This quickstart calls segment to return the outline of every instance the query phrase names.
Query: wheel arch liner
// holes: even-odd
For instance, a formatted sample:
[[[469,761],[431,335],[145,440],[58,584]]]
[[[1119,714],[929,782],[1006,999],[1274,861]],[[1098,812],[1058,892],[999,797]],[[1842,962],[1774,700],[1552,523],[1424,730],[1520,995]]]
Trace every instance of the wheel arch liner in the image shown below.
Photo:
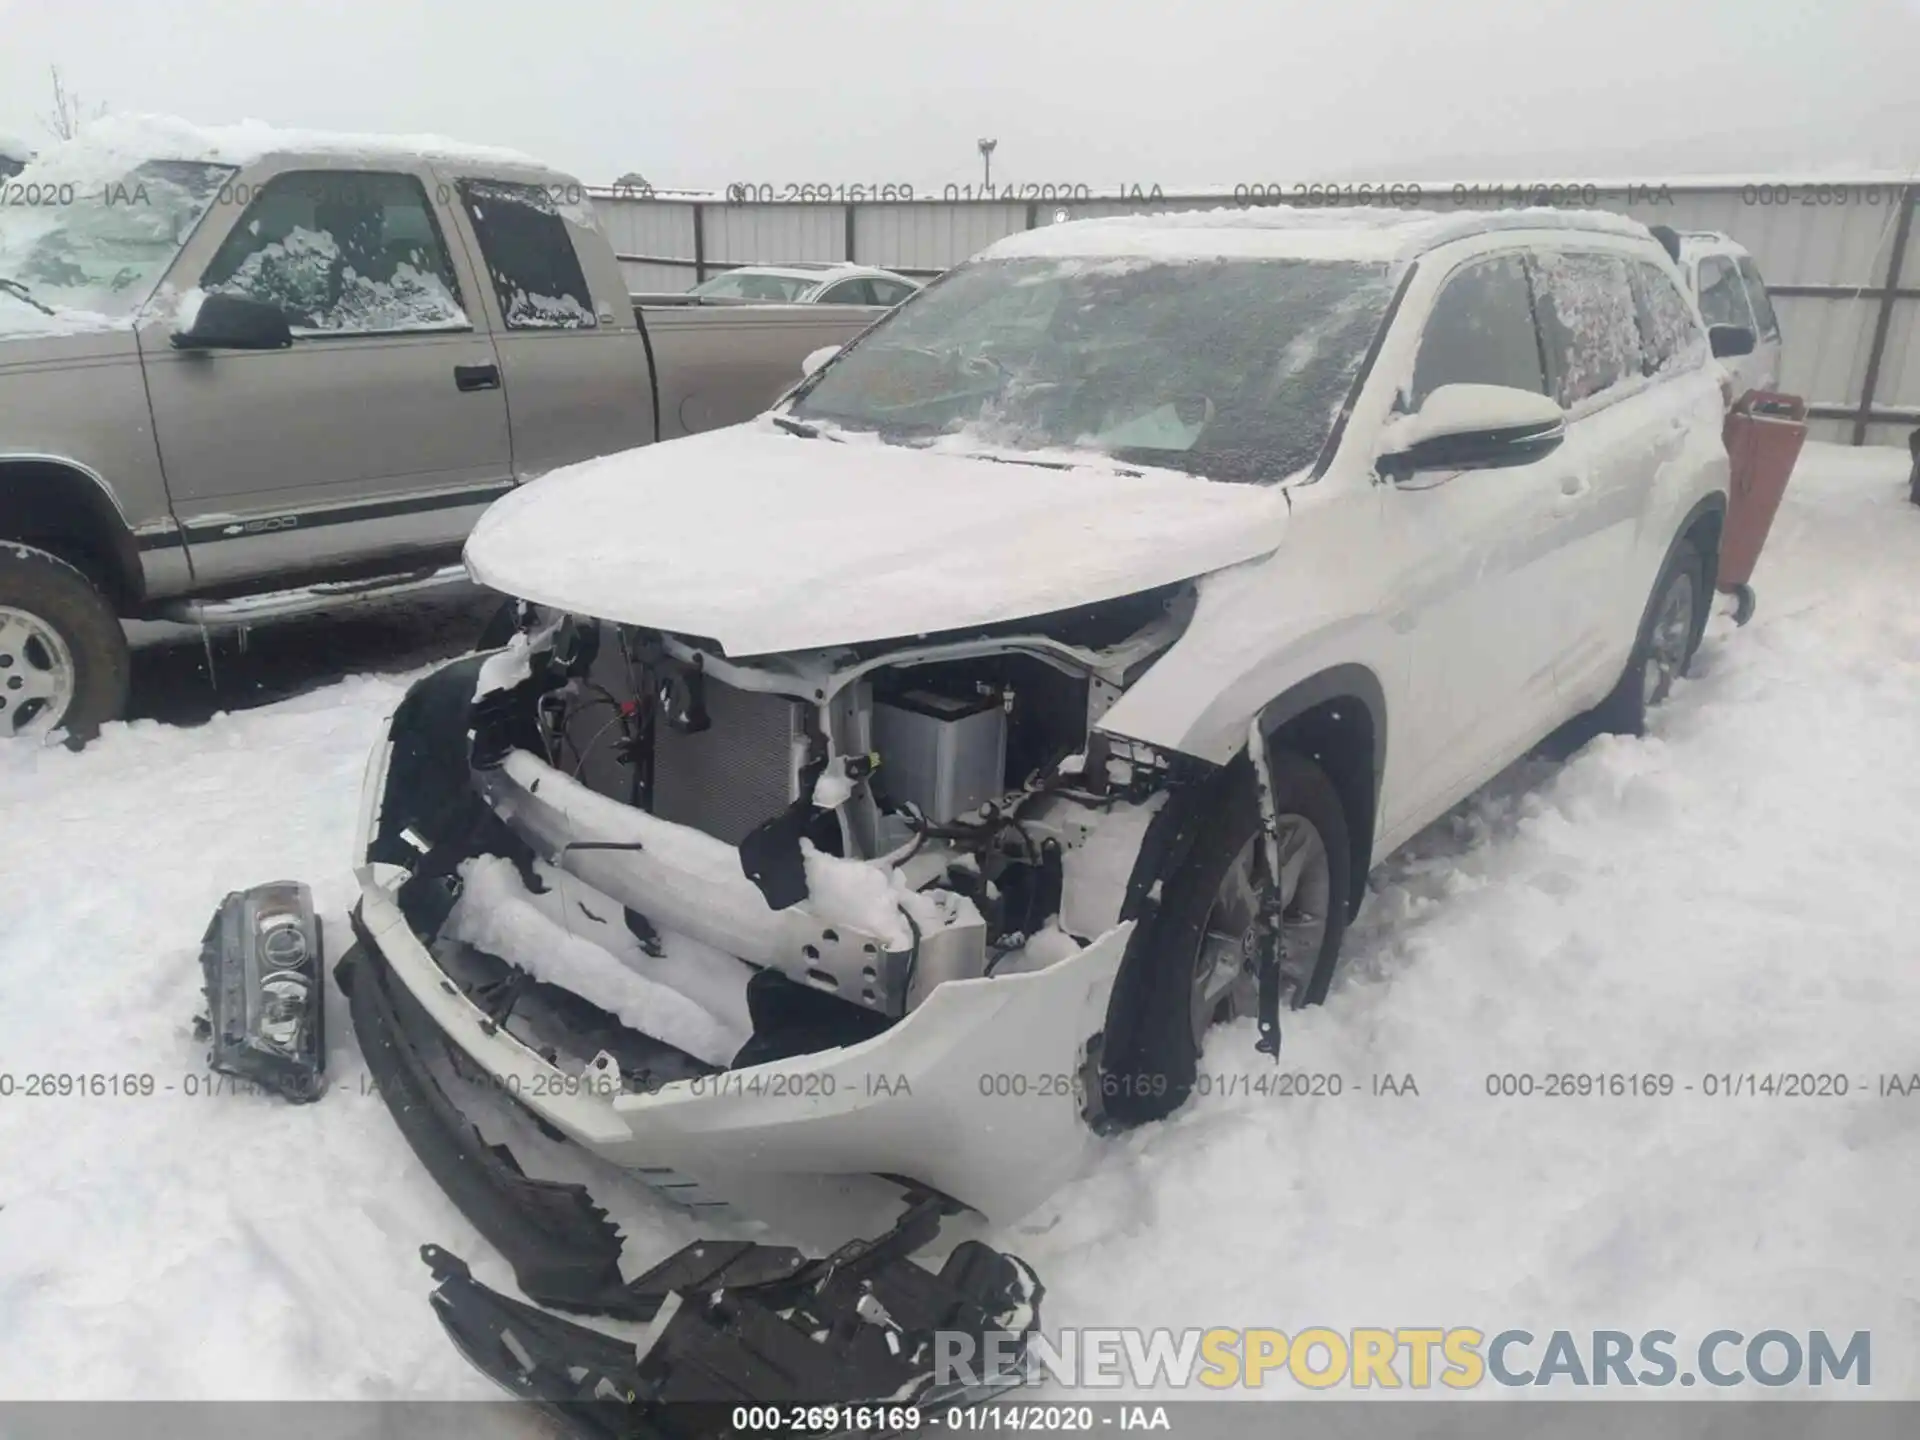
[[[1385,774],[1389,739],[1387,705],[1383,686],[1373,670],[1363,665],[1348,663],[1327,668],[1288,688],[1262,709],[1258,718],[1262,736],[1273,743],[1290,724],[1318,709],[1342,702],[1357,702],[1366,713],[1371,734],[1370,783],[1364,799],[1352,793],[1343,776],[1328,772],[1346,808],[1352,859],[1348,919],[1356,918],[1365,890],[1365,878],[1370,868]]]

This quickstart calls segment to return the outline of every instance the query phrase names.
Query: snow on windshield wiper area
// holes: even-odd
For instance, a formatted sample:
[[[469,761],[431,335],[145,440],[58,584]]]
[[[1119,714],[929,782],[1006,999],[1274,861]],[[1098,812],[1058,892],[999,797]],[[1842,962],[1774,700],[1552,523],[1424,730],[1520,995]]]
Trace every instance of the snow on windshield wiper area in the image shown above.
[[[0,290],[12,295],[24,303],[49,316],[57,314],[54,309],[37,299],[25,285],[18,281],[7,277],[0,277]]]

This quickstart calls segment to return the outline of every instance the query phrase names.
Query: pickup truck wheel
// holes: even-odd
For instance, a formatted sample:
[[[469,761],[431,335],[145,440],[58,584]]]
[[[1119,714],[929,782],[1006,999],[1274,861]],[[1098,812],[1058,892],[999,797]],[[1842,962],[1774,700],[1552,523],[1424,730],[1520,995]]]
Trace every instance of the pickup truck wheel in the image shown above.
[[[0,542],[0,739],[42,735],[62,726],[76,739],[90,739],[104,722],[117,718],[125,707],[129,683],[129,653],[124,632],[111,605],[80,571],[52,554],[28,546]]]
[[[1204,818],[1182,869],[1166,881],[1158,914],[1131,947],[1118,976],[1115,1014],[1129,1017],[1108,1043],[1101,1104],[1107,1116],[1126,1125],[1161,1118],[1182,1104],[1194,1087],[1204,1036],[1213,1025],[1255,1014],[1257,996],[1251,931],[1268,873],[1256,791],[1247,766],[1236,766],[1223,779],[1224,790]],[[1282,1008],[1321,1003],[1332,981],[1349,911],[1351,853],[1345,815],[1335,787],[1318,764],[1284,750],[1270,756],[1282,853],[1283,909]]]
[[[1613,692],[1591,714],[1598,729],[1636,737],[1644,733],[1647,713],[1667,698],[1674,680],[1685,673],[1695,651],[1709,601],[1706,587],[1704,562],[1692,542],[1682,541],[1673,550],[1648,602],[1629,663]]]

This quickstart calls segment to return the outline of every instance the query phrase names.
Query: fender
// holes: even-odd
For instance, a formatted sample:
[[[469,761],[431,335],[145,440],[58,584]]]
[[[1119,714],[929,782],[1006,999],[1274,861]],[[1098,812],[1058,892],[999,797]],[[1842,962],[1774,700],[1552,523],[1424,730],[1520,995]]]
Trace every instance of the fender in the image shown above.
[[[145,593],[145,578],[135,537],[110,486],[95,470],[71,459],[52,455],[0,453],[0,537],[39,544],[58,552],[74,548],[80,554],[61,554],[64,559],[93,562],[77,565],[98,584],[104,584],[123,609],[139,604]]]
[[[1292,685],[1258,710],[1262,736],[1272,742],[1289,728],[1332,702],[1354,701],[1365,710],[1372,740],[1363,784],[1355,784],[1356,776],[1329,773],[1347,806],[1355,883],[1349,903],[1349,919],[1357,913],[1365,886],[1359,882],[1369,871],[1387,757],[1388,717],[1384,688],[1376,674],[1363,664],[1342,663],[1320,671]],[[1218,767],[1182,755],[1171,799],[1150,822],[1129,881],[1121,912],[1123,919],[1140,919],[1151,913],[1155,883],[1185,862],[1201,815],[1220,798],[1221,787],[1248,782],[1244,742],[1238,754]]]
[[[1384,690],[1377,676],[1366,666],[1351,663],[1332,666],[1292,686],[1260,710],[1262,736],[1271,741],[1288,722],[1329,701],[1352,697],[1358,699],[1368,711],[1373,733],[1372,765],[1376,796],[1384,776],[1387,751],[1387,708]]]
[[[1302,749],[1326,771],[1340,796],[1348,821],[1352,884],[1347,919],[1356,919],[1365,891],[1365,876],[1370,872],[1386,769],[1389,717],[1384,688],[1374,671],[1359,663],[1340,663],[1289,687],[1259,712],[1260,733],[1265,741]],[[1372,742],[1365,757],[1352,757],[1344,744],[1331,756],[1323,755],[1324,742],[1340,740],[1352,721],[1342,711],[1352,703],[1361,707]]]

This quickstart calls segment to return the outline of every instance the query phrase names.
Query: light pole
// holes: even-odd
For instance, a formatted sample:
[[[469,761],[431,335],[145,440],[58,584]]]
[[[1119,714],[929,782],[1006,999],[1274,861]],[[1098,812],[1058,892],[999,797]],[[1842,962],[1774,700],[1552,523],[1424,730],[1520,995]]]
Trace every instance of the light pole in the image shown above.
[[[983,189],[991,191],[991,155],[997,144],[997,139],[982,138],[977,141],[977,148],[983,160]]]

